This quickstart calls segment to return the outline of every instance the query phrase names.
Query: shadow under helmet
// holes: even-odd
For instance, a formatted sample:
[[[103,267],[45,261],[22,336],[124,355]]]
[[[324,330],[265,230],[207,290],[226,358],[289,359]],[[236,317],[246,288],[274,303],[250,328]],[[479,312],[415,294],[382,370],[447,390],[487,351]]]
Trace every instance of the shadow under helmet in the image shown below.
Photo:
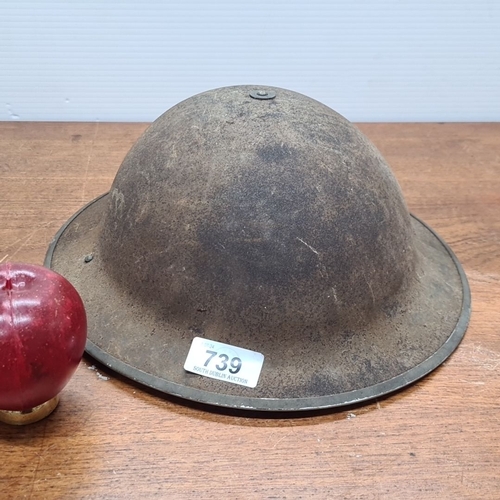
[[[470,313],[470,297],[466,277],[452,251],[429,227],[408,212],[399,185],[379,152],[355,126],[328,107],[301,94],[279,88],[240,86],[210,90],[181,102],[162,115],[141,136],[125,158],[108,193],[86,205],[63,226],[49,248],[45,264],[69,279],[81,294],[87,310],[89,326],[87,352],[115,371],[165,393],[219,406],[270,411],[290,411],[341,406],[377,397],[413,382],[437,367],[452,353],[465,333]],[[195,336],[263,353],[264,361],[257,386],[252,388],[187,372],[183,365]]]

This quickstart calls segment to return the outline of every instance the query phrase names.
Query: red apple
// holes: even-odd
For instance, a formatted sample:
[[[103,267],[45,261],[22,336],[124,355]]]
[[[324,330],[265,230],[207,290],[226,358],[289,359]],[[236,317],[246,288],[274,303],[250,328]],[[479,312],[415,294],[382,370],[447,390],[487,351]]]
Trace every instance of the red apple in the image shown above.
[[[28,411],[56,397],[67,383],[81,360],[86,342],[87,324],[84,305],[77,291],[65,278],[49,269],[36,265],[17,263],[0,264],[0,410],[19,411]]]

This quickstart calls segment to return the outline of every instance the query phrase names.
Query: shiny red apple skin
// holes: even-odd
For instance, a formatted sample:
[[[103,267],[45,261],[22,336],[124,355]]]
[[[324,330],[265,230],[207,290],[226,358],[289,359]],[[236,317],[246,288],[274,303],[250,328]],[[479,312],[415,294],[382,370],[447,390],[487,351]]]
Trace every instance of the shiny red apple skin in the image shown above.
[[[67,383],[76,369],[82,357],[85,346],[87,331],[87,320],[83,303],[77,291],[64,277],[45,267],[29,264],[9,262],[0,265],[0,410],[23,411],[31,409],[55,397]]]

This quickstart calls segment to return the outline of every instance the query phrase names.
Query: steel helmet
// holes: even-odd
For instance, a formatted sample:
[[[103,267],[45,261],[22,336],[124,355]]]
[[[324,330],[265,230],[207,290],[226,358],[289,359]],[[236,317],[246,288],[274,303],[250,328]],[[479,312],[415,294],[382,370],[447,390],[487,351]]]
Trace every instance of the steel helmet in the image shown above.
[[[466,277],[454,254],[432,229],[408,212],[399,185],[379,152],[353,124],[325,105],[298,93],[274,87],[238,86],[212,90],[187,99],[167,111],[148,128],[125,157],[110,190],[75,214],[58,232],[47,253],[46,264],[69,279],[81,294],[87,310],[89,325],[87,352],[113,370],[162,392],[205,403],[242,409],[290,411],[340,406],[373,398],[403,387],[433,370],[451,354],[465,333],[470,314],[470,296]],[[262,353],[264,361],[257,386],[252,388],[185,371],[185,359],[195,336]]]

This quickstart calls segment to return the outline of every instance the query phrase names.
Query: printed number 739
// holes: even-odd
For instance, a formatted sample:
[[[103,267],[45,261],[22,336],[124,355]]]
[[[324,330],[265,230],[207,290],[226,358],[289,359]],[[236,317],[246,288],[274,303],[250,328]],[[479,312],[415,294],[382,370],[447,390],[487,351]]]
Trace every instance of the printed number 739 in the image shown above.
[[[210,355],[206,361],[205,360],[204,366],[207,367],[210,362],[217,354],[220,359],[220,363],[215,365],[215,368],[220,371],[224,371],[228,366],[229,356],[223,353],[218,355],[218,352],[209,350],[205,352]],[[229,372],[233,374],[237,374],[240,370],[242,366],[242,362],[240,358],[234,357],[230,360],[229,365],[230,365]]]

